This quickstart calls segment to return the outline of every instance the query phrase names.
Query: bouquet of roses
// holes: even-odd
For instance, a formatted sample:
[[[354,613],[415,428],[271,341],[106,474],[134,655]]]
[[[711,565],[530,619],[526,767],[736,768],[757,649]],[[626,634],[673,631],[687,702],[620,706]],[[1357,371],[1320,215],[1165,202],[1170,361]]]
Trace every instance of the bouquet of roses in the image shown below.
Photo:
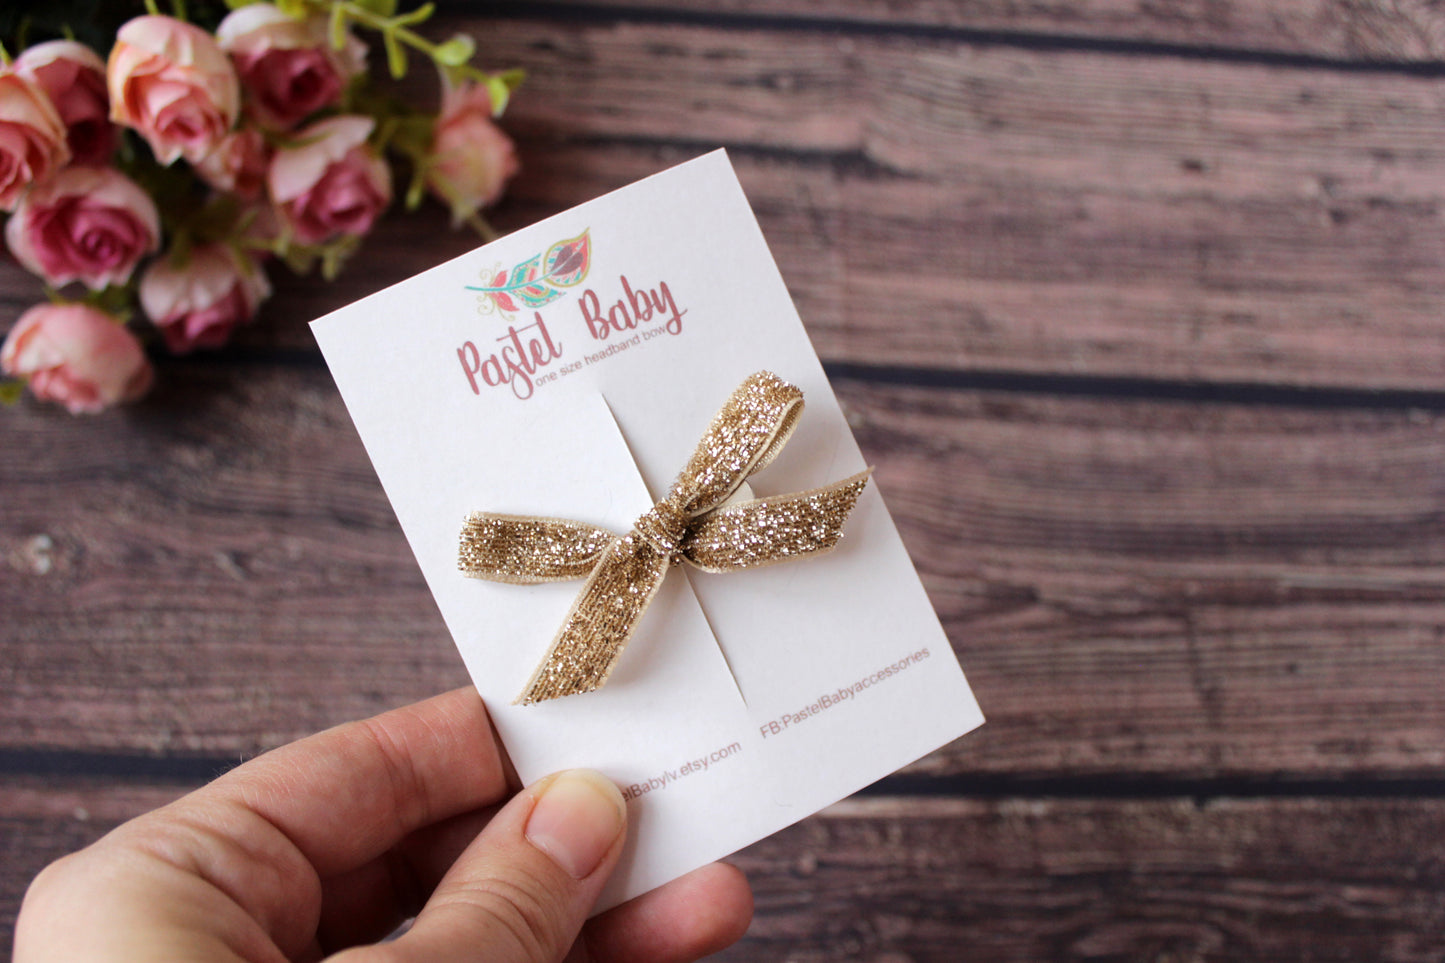
[[[396,169],[410,169],[405,204],[415,208],[429,191],[451,207],[454,224],[466,222],[490,235],[477,211],[496,200],[518,167],[511,142],[494,124],[520,78],[519,72],[485,73],[472,66],[474,43],[464,34],[433,44],[413,29],[431,14],[431,5],[399,14],[395,0],[228,0],[210,27],[176,0],[171,15],[163,15],[147,0],[147,10],[121,23],[103,61],[96,48],[69,38],[26,44],[36,25],[31,17],[8,36],[15,49],[0,49],[0,196],[5,245],[21,265],[45,281],[50,299],[23,312],[0,347],[0,394],[13,401],[25,384],[41,399],[58,402],[74,413],[94,412],[145,393],[153,370],[131,323],[139,311],[151,327],[141,329],[176,353],[221,346],[271,292],[266,273],[270,262],[332,278],[392,200]],[[439,111],[418,110],[372,88],[366,70],[367,47],[357,30],[378,36],[393,78],[406,73],[409,52],[433,61],[442,79]]]

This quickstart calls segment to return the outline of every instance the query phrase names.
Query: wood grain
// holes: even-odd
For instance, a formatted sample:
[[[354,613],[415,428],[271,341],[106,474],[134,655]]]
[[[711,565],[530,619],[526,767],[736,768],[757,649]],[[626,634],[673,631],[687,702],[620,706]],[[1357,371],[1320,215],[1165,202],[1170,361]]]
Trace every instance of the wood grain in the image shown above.
[[[999,41],[1027,42],[1031,38],[1103,40],[1114,44],[1147,43],[1281,53],[1355,60],[1392,62],[1437,61],[1445,52],[1445,16],[1428,0],[1389,3],[1346,0],[1216,0],[1155,3],[1144,0],[1042,0],[1023,4],[1006,0],[858,0],[824,3],[812,0],[716,0],[707,5],[707,16],[726,24],[725,17],[744,17],[763,22],[794,18],[815,23],[820,30],[839,25],[879,31],[903,31],[932,28],[1003,34]],[[619,17],[634,18],[639,10],[653,12],[655,16],[696,16],[697,11],[670,0],[573,0],[568,6],[618,12]]]
[[[649,23],[591,24],[453,19],[448,26],[483,31],[494,57],[531,70],[507,123],[520,136],[525,168],[495,219],[502,229],[516,228],[721,144],[727,145],[821,354],[828,360],[856,364],[1200,381],[1445,391],[1445,340],[1439,337],[1438,305],[1445,302],[1445,80],[1394,73],[1346,73],[1322,68],[981,46],[962,42]],[[239,339],[253,349],[315,350],[303,322],[473,247],[474,237],[448,232],[442,212],[433,206],[419,216],[390,218],[371,239],[341,285],[283,279],[262,320]],[[0,325],[41,297],[39,286],[13,265],[0,266]]]
[[[1438,79],[1078,52],[980,48],[965,43],[626,24],[565,28],[499,23],[494,36],[501,49],[520,51],[534,81],[511,115],[535,172],[518,183],[517,201],[526,204],[535,175],[545,196],[578,200],[646,171],[646,164],[595,184],[617,141],[667,144],[679,129],[708,132],[684,145],[694,152],[721,143],[736,151],[744,185],[826,358],[874,363],[1196,379],[1439,388],[1444,365],[1434,320],[1445,257],[1445,227],[1439,216],[1445,171]]]
[[[578,0],[560,4],[448,5],[435,29],[475,32],[489,61],[531,72],[507,119],[525,167],[492,220],[509,231],[718,146],[727,146],[845,408],[990,723],[881,786],[741,852],[760,907],[750,937],[723,960],[1010,961],[1445,961],[1445,479],[1445,337],[1445,7],[1435,0],[714,0],[705,7],[657,0]],[[339,283],[282,278],[264,315],[223,352],[162,364],[157,391],[139,406],[85,421],[27,403],[0,416],[0,947],[27,881],[46,862],[184,791],[200,774],[311,731],[466,683],[465,674],[304,322],[475,246],[434,207],[384,221]],[[34,279],[0,260],[0,330],[43,295]],[[1195,382],[1250,403],[1202,403]],[[416,70],[412,94],[434,85]]]
[[[840,383],[841,398],[991,724],[913,768],[918,775],[1121,773],[1189,778],[1262,775],[1436,777],[1445,772],[1442,628],[1445,418],[1394,411],[1320,410],[1072,399]],[[316,367],[178,366],[149,402],[111,419],[80,423],[31,406],[10,414],[0,551],[10,570],[0,582],[9,656],[0,667],[0,745],[230,756],[464,683],[467,679],[327,375]]]
[[[1228,963],[1345,960],[1411,963],[1439,959],[1438,935],[1445,930],[1445,802],[1435,799],[1070,800],[1027,798],[997,801],[876,797],[845,802],[740,852],[732,860],[746,872],[757,895],[757,913],[747,939],[718,960],[865,960],[956,961],[963,951],[972,963],[1015,961],[1179,960]],[[185,787],[26,777],[0,786],[0,944],[7,945],[20,895],[35,872],[52,859],[87,844],[116,823],[173,799]]]
[[[1201,805],[1189,800],[1015,800],[1003,801],[873,799],[846,803],[743,851],[736,859],[757,890],[759,913],[749,939],[720,960],[1100,961],[1185,961],[1438,960],[1445,908],[1441,839],[1445,808],[1439,800],[1221,800]]]

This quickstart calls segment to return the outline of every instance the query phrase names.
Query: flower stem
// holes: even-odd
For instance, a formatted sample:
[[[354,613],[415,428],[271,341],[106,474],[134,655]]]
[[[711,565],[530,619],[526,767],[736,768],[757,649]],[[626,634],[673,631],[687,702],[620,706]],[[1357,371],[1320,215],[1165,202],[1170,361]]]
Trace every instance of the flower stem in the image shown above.
[[[381,16],[349,0],[343,0],[335,5],[344,10],[346,16],[369,28],[390,36],[420,52],[437,63],[437,52],[440,45],[432,43],[406,26],[395,23],[394,19]],[[457,71],[471,79],[482,82],[487,81],[487,74],[469,65],[446,68]]]
[[[499,235],[495,229],[478,213],[474,212],[466,218],[466,222],[482,239],[486,244],[498,239]]]

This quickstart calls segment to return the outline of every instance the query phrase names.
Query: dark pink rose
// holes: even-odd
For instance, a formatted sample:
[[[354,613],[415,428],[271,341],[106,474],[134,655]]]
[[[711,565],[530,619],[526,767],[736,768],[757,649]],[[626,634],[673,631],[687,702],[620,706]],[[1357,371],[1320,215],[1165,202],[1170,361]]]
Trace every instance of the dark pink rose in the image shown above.
[[[43,89],[56,109],[67,130],[67,141],[74,163],[95,165],[108,163],[117,143],[119,130],[111,123],[104,62],[88,46],[72,41],[58,40],[39,44],[24,51],[13,64],[14,71]]]
[[[42,303],[23,313],[0,347],[0,368],[10,375],[25,378],[36,398],[61,404],[73,414],[95,413],[120,402],[133,400],[144,394],[152,382],[152,370],[136,338],[113,317],[87,305]]]
[[[170,350],[176,353],[185,353],[198,348],[215,348],[225,344],[236,326],[253,318],[261,301],[272,293],[262,268],[227,245],[214,243],[193,248],[182,262],[165,257],[153,263],[143,275],[139,289],[141,305],[146,314],[160,329]]]
[[[364,68],[364,46],[352,36],[340,52],[331,48],[326,17],[294,18],[268,3],[253,3],[231,12],[220,25],[216,35],[222,49],[231,56],[246,95],[245,110],[256,122],[271,130],[290,130],[317,110],[337,104],[348,81]]]
[[[154,201],[138,186],[114,168],[70,167],[26,193],[4,230],[7,244],[20,263],[56,288],[78,279],[94,290],[127,281],[141,258],[158,248],[160,233],[159,217]]]
[[[254,128],[242,127],[226,137],[207,157],[194,165],[194,170],[201,179],[217,190],[234,194],[246,201],[256,200],[263,191],[272,151],[263,135]]]
[[[297,146],[280,149],[273,158],[267,184],[284,223],[298,240],[311,244],[321,243],[341,235],[363,236],[392,199],[390,168],[366,143],[375,123],[369,117],[344,115],[314,123],[294,135]]]

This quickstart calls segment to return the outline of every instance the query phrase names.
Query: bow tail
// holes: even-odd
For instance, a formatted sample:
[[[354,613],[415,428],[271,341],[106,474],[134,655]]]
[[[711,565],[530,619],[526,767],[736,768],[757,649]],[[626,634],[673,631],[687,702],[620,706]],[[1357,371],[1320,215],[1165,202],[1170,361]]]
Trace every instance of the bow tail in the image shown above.
[[[706,572],[722,573],[763,566],[830,551],[842,537],[844,525],[872,474],[870,469],[830,485],[803,492],[742,502],[715,510],[694,521],[680,547],[682,558]]]
[[[547,653],[514,704],[524,705],[595,690],[606,682],[642,615],[660,587],[670,559],[635,531],[624,538],[615,538],[593,569]]]
[[[469,514],[461,532],[458,567],[466,576],[515,584],[527,584],[585,578],[596,566],[606,548],[619,538],[613,533],[587,524],[564,519],[477,512]]]

